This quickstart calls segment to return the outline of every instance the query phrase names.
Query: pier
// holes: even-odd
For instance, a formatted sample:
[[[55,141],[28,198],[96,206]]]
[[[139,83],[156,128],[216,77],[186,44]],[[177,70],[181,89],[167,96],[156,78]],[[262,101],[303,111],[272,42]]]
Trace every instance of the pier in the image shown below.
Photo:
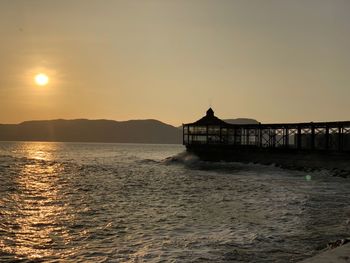
[[[320,122],[296,123],[261,124],[230,124],[220,119],[214,115],[214,111],[210,108],[204,117],[193,123],[183,124],[183,144],[189,149],[197,148],[202,146],[206,148],[215,147],[234,149],[265,149],[271,151],[287,151],[324,152],[350,153],[350,121]]]

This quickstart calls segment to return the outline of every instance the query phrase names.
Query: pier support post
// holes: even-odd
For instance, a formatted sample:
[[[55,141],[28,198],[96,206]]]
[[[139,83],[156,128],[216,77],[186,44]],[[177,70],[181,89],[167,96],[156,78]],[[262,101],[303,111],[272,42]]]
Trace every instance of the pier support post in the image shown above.
[[[246,145],[249,145],[249,137],[250,139],[249,134],[250,130],[248,129],[245,130],[246,134]]]
[[[187,126],[187,143],[190,144],[190,126]]]
[[[314,123],[311,123],[311,150],[314,150],[315,148],[315,128]]]
[[[185,143],[185,131],[184,133],[185,129],[185,127],[186,126],[182,125],[183,131],[182,130],[183,138],[183,146]]]
[[[343,142],[342,138],[343,140],[342,128],[340,125],[338,128],[338,149],[340,153],[343,149]]]
[[[301,128],[299,125],[297,128],[297,149],[300,150],[301,148]]]
[[[329,131],[329,127],[327,124],[325,134],[325,149],[328,150],[329,150],[330,146],[329,148],[330,144]]]
[[[209,128],[208,130],[208,125],[206,125],[206,144],[209,144],[209,139],[208,132]]]
[[[259,147],[262,148],[262,138],[263,134],[262,133],[262,127],[260,121],[259,123]]]
[[[261,127],[259,130],[259,145],[261,149],[263,145],[262,139],[263,137],[263,132]]]
[[[272,147],[275,148],[276,148],[276,133],[275,129],[270,128],[270,132],[271,138],[270,136],[272,143]]]
[[[234,128],[233,131],[233,144],[236,145],[237,143],[236,144],[237,139],[236,141],[237,132],[237,128]]]

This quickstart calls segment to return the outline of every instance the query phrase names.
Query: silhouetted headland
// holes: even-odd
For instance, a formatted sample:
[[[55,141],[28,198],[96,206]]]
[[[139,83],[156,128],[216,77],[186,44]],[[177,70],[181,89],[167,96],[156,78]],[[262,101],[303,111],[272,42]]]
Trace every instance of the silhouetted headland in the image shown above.
[[[197,155],[203,160],[218,161],[223,160],[227,161],[254,162],[265,164],[276,164],[284,167],[293,168],[316,168],[337,169],[348,173],[350,169],[350,121],[324,122],[296,123],[264,124],[259,123],[253,124],[232,124],[220,119],[214,115],[214,111],[210,108],[204,117],[195,122],[183,125],[183,143],[186,147],[188,151]]]
[[[152,143],[181,144],[181,130],[175,127],[156,120],[137,120],[123,121],[101,120],[94,120],[78,119],[76,120],[62,120],[28,121],[18,124],[4,124],[0,125],[0,140],[5,141],[46,141],[69,142],[105,142],[128,143]]]

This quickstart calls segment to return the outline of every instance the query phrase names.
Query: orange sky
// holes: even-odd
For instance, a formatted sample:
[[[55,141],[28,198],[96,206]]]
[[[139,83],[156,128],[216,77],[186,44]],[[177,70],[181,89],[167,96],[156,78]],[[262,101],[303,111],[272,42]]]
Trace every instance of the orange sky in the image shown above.
[[[56,1],[34,0],[5,0],[0,2],[0,123],[17,123],[25,120],[67,118],[101,118],[118,120],[154,118],[175,125],[196,120],[204,114],[210,104],[220,118],[247,117],[255,118],[262,122],[283,122],[349,120],[350,74],[350,1],[328,0],[253,1],[239,0],[172,0],[147,1],[89,0]],[[40,87],[34,83],[34,76],[41,72],[47,74],[51,80],[48,85]]]

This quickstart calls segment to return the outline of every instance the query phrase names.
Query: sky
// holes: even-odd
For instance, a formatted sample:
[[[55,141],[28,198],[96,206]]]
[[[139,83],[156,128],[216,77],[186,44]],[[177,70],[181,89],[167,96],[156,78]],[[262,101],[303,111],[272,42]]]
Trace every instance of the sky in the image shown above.
[[[17,123],[28,120],[63,119],[75,119],[79,118],[123,120],[136,119],[157,119],[175,126],[200,119],[211,105],[219,118],[254,118],[263,123],[350,120],[350,1],[344,0],[137,0],[0,0],[0,123]],[[49,76],[49,83],[44,86],[37,85],[33,79],[39,72]]]

